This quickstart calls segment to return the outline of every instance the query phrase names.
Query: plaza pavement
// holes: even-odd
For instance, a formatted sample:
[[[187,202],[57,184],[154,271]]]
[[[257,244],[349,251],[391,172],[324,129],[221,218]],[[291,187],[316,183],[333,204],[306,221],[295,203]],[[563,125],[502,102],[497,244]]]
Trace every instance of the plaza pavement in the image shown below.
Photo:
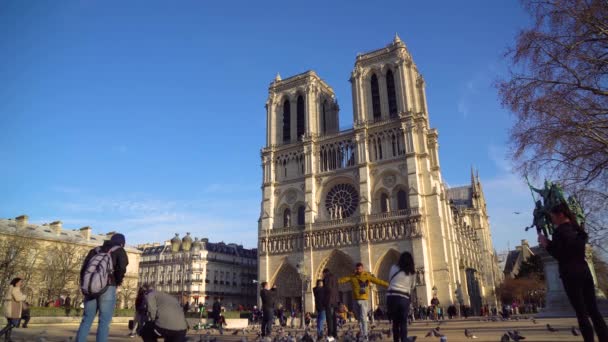
[[[453,320],[446,320],[440,325],[440,331],[447,336],[447,342],[472,341],[500,341],[501,336],[508,330],[518,330],[520,334],[526,337],[526,341],[542,341],[547,342],[570,341],[582,341],[581,337],[573,336],[570,331],[572,326],[576,325],[576,318],[568,318],[538,319],[535,323],[529,319],[502,321],[485,321],[478,318],[470,318],[466,320],[457,319]],[[74,324],[65,324],[63,325],[32,325],[26,329],[16,329],[13,334],[13,341],[18,342],[56,342],[71,341],[68,336],[75,336],[78,326]],[[231,334],[235,331],[226,331],[220,336],[217,330],[209,330],[209,339],[216,338],[216,341],[242,341],[245,336],[249,342],[257,340],[257,333],[259,326],[246,330],[244,336],[240,330],[237,336]],[[409,327],[409,336],[415,335],[418,337],[417,341],[439,341],[438,337],[424,337],[429,330],[437,326],[437,323],[429,321],[416,321]],[[109,342],[124,341],[141,341],[141,338],[131,338],[127,336],[129,331],[126,324],[112,324]],[[201,333],[189,330],[189,341],[207,341],[207,330]],[[384,321],[374,323],[375,331],[386,331],[389,327],[388,322]],[[465,338],[464,328],[468,329],[478,338],[474,340]],[[97,325],[93,325],[88,341],[95,341],[94,335]],[[546,328],[547,322],[559,331],[550,333]],[[393,341],[384,334],[382,341]],[[302,331],[296,329],[295,333],[301,335]],[[358,329],[355,323],[348,324]]]

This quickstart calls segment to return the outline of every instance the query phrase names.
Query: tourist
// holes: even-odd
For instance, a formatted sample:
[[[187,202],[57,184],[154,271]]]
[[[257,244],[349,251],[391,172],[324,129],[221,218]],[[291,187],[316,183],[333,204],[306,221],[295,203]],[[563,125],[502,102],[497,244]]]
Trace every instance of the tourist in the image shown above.
[[[124,249],[125,243],[125,237],[121,234],[115,234],[108,240],[104,241],[103,245],[90,250],[84,261],[80,274],[81,284],[85,284],[85,276],[90,276],[94,265],[89,265],[89,262],[93,263],[100,258],[109,253],[113,270],[107,276],[107,285],[101,293],[89,296],[85,295],[84,302],[84,314],[77,333],[76,342],[86,342],[92,323],[99,312],[98,326],[96,336],[96,341],[108,341],[109,328],[116,304],[116,293],[117,287],[121,285],[125,274],[128,263],[128,257]]]
[[[261,333],[262,337],[270,336],[273,322],[274,318],[274,312],[276,288],[274,286],[272,290],[268,289],[268,282],[261,282],[262,291],[261,289],[260,294],[262,305],[262,316]]]
[[[23,302],[24,302],[27,296],[20,291],[23,284],[23,280],[17,277],[12,279],[9,286],[3,301],[4,313],[8,324],[0,331],[0,336],[4,335],[6,341],[11,341],[12,329],[18,326],[22,315]]]
[[[407,327],[411,298],[411,294],[415,286],[415,268],[412,255],[408,252],[403,252],[400,256],[398,263],[392,266],[389,272],[389,283],[386,300],[389,315],[392,322],[393,342],[404,342],[409,341],[407,335]]]
[[[70,295],[68,294],[63,303],[64,309],[65,309],[66,317],[69,317],[71,311],[72,305],[72,301]]]
[[[144,342],[156,342],[159,338],[163,338],[165,342],[182,342],[185,340],[188,326],[182,307],[174,296],[162,292],[156,291],[148,284],[144,284],[146,309],[146,317],[152,320],[146,322],[143,327],[141,332],[141,336]]]
[[[30,312],[30,303],[26,301],[24,301],[22,307],[21,319],[17,327],[21,326],[23,328],[27,328],[31,317]],[[21,321],[23,321],[23,324],[21,324]]]
[[[213,303],[212,310],[212,317],[214,321],[214,324],[221,334],[223,334],[223,328],[221,310],[222,312],[221,298],[217,297],[215,302]]]
[[[133,326],[129,335],[129,337],[134,337],[139,334],[143,325],[146,320],[147,316],[147,307],[145,299],[146,291],[143,286],[138,289],[138,292],[135,301],[135,311],[133,323]]]
[[[338,283],[337,279],[331,272],[327,267],[323,271],[323,288],[325,292],[324,297],[325,301],[325,305],[327,324],[327,332],[328,340],[332,341],[337,338],[337,316],[339,305],[339,294]]]
[[[594,281],[585,258],[585,251],[588,235],[581,226],[577,224],[566,204],[562,203],[550,209],[550,217],[552,222],[556,227],[552,235],[552,240],[539,233],[538,242],[551,255],[557,260],[560,277],[569,300],[576,314],[581,333],[585,342],[594,340],[594,328],[600,342],[608,342],[608,328],[597,306]],[[593,326],[589,321],[590,316]]]
[[[359,323],[361,333],[364,339],[367,339],[368,333],[368,328],[367,315],[369,308],[369,291],[370,283],[372,283],[386,287],[389,286],[387,282],[377,278],[370,273],[364,271],[363,263],[356,263],[354,274],[343,277],[338,280],[339,284],[350,282],[352,288],[354,299],[355,309]]]
[[[325,298],[325,291],[323,287],[323,279],[318,279],[316,285],[316,286],[313,290],[316,312],[317,310],[317,335],[320,340],[323,336],[323,325],[326,318],[326,304],[327,302]]]

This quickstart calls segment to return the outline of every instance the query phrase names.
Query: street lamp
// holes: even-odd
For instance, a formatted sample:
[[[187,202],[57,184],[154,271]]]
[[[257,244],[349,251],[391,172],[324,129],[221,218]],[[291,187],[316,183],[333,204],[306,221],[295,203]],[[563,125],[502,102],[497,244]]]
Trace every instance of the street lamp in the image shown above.
[[[181,297],[180,301],[183,305],[184,297],[184,278],[185,274],[186,258],[189,254],[188,254],[192,246],[192,238],[190,237],[190,233],[187,233],[185,237],[181,241],[177,232],[171,240],[171,249],[174,256],[176,256],[180,251],[180,246],[182,251],[181,258],[181,277],[180,275],[181,281]]]
[[[296,268],[301,280],[302,285],[301,302],[301,315],[300,328],[304,328],[305,312],[305,292],[308,286],[308,281],[309,281],[303,262],[297,264]]]

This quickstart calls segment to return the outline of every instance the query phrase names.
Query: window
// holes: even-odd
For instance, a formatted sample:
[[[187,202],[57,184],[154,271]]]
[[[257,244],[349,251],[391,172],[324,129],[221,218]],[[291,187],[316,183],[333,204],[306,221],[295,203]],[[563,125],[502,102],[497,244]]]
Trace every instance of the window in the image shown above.
[[[389,70],[386,75],[387,90],[388,100],[389,114],[391,118],[397,116],[397,104],[395,86],[393,74],[391,70]]]
[[[305,224],[305,208],[303,205],[298,207],[298,216],[297,221],[298,219],[298,225],[300,225],[300,226]]]
[[[378,81],[377,77],[374,73],[371,78],[371,84],[372,102],[372,106],[373,116],[374,120],[379,119],[381,115],[380,97]]]
[[[300,141],[302,140],[302,136],[305,132],[305,125],[304,104],[304,100],[302,96],[298,96],[297,103],[297,140]]]
[[[289,208],[288,208],[284,210],[283,217],[283,227],[287,227],[291,226],[291,212]]]
[[[290,142],[291,138],[290,132],[291,126],[291,121],[290,104],[289,100],[285,100],[284,104],[283,105],[283,142],[286,143]]]
[[[382,193],[380,199],[380,208],[382,213],[385,213],[389,211],[389,200],[388,196],[384,193]]]
[[[405,191],[403,190],[399,190],[397,194],[398,210],[405,209],[407,209],[407,195]]]

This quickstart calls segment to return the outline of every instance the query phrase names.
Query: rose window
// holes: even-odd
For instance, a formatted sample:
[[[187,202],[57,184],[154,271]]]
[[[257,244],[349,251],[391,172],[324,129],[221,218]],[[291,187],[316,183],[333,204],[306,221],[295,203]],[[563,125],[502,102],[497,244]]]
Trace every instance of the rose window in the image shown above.
[[[326,197],[325,204],[326,208],[330,215],[331,219],[337,219],[349,217],[356,211],[359,203],[359,198],[357,190],[351,184],[338,184],[329,191]]]

